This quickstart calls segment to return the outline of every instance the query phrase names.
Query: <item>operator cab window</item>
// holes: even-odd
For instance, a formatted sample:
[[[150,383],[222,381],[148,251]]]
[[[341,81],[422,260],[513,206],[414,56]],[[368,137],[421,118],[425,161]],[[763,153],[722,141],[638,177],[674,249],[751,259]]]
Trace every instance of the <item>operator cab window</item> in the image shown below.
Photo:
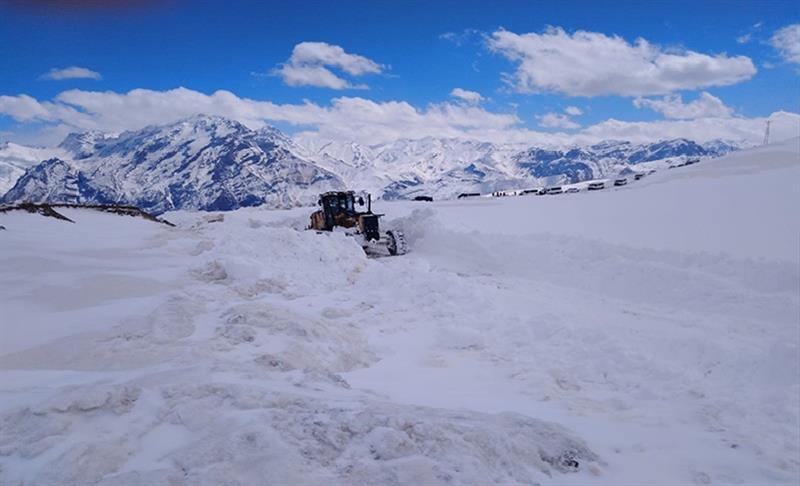
[[[353,203],[352,199],[345,196],[346,197],[341,197],[339,200],[339,207],[344,211],[348,212],[352,212],[354,207],[353,208]]]

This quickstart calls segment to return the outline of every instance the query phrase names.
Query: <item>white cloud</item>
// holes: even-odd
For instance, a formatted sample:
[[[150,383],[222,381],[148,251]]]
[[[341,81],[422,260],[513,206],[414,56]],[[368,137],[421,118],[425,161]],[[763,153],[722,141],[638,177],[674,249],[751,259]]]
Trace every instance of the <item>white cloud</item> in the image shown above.
[[[480,93],[473,91],[465,90],[461,88],[454,88],[450,93],[451,96],[458,98],[471,104],[477,104],[481,102],[484,98]]]
[[[663,49],[639,37],[633,44],[618,36],[608,36],[601,33],[580,31],[570,34],[560,28],[551,27],[540,34],[535,33],[519,34],[503,30],[496,31],[487,40],[489,47],[517,64],[517,71],[506,79],[517,91],[524,93],[560,93],[572,96],[598,96],[607,95],[640,96],[664,94],[679,90],[736,84],[753,76],[757,72],[750,58],[743,56],[730,57],[724,54],[709,55],[687,50]]]
[[[24,134],[27,142],[35,142],[30,130],[41,130],[41,141],[53,142],[57,134],[63,135],[66,131],[99,130],[116,132],[139,128],[152,124],[163,124],[200,113],[223,116],[237,120],[252,128],[258,128],[268,123],[283,123],[321,139],[351,140],[367,144],[391,141],[401,138],[444,137],[460,137],[493,142],[515,142],[531,145],[555,145],[575,143],[591,143],[610,138],[643,141],[682,137],[703,141],[718,139],[748,140],[757,144],[763,137],[765,118],[718,117],[689,120],[666,120],[654,122],[628,122],[611,119],[570,133],[537,131],[524,128],[516,114],[489,111],[481,107],[459,103],[441,103],[419,108],[403,101],[378,102],[358,97],[341,97],[332,99],[328,104],[305,103],[297,104],[281,104],[238,97],[229,91],[219,91],[209,94],[183,88],[164,91],[137,89],[124,93],[75,90],[64,91],[52,100],[38,100],[28,95],[0,96],[0,115],[9,116],[30,129]],[[800,135],[800,115],[778,111],[769,118],[773,120],[771,129],[774,141]],[[7,134],[7,139],[21,139]]]
[[[341,78],[323,66],[295,66],[287,64],[281,67],[278,71],[285,84],[292,86],[311,86],[329,88],[337,90],[346,89],[364,89],[368,88],[364,84],[353,85],[346,80]]]
[[[573,121],[566,115],[553,112],[550,112],[543,115],[537,115],[538,125],[545,128],[554,128],[571,129],[580,128],[579,124]]]
[[[693,139],[701,142],[719,139],[750,142],[756,144],[760,143],[764,136],[765,122],[771,120],[771,140],[778,141],[800,136],[800,114],[781,111],[772,114],[768,117],[746,118],[704,118],[692,120],[667,120],[651,122],[629,122],[610,119],[582,130],[579,134],[589,140],[622,139],[634,141],[642,141],[681,138]]]
[[[633,101],[634,105],[638,108],[648,108],[661,113],[667,118],[674,119],[693,119],[715,117],[728,117],[733,116],[733,109],[727,106],[718,98],[707,92],[702,92],[697,99],[688,103],[684,103],[680,95],[669,95],[659,99],[638,98]]]
[[[330,68],[336,68],[352,76],[360,76],[368,74],[380,74],[383,70],[383,66],[363,56],[347,53],[339,46],[329,44],[322,42],[301,42],[295,46],[289,59],[283,64],[273,70],[273,74],[280,76],[288,86],[310,86],[330,88],[338,90],[345,89],[366,89],[365,85],[361,84],[355,85],[334,73]]]
[[[71,90],[62,92],[52,101],[39,101],[27,95],[13,96],[0,96],[0,112],[21,122],[48,122],[66,125],[73,130],[91,130],[120,131],[140,128],[146,125],[167,123],[196,114],[218,115],[235,119],[254,129],[275,121],[313,129],[331,138],[354,139],[367,143],[393,140],[401,137],[420,138],[430,135],[449,137],[462,136],[471,131],[492,130],[502,131],[513,127],[520,122],[514,113],[494,113],[476,106],[448,103],[432,104],[421,110],[403,101],[378,102],[357,97],[333,98],[328,106],[308,102],[297,104],[280,104],[237,97],[232,92],[220,90],[209,95],[184,88],[165,91],[137,89],[124,93]]]
[[[736,38],[737,43],[741,44],[745,44],[750,42],[752,35],[751,33],[747,33]]]
[[[567,106],[564,110],[565,113],[571,116],[579,116],[583,114],[583,111],[579,108],[575,106]]]
[[[59,69],[55,68],[40,76],[40,79],[49,80],[83,79],[101,80],[101,74],[87,68],[75,66]]]
[[[781,56],[788,62],[796,64],[800,64],[800,24],[791,24],[775,32],[770,40],[770,44],[777,49]]]
[[[24,94],[17,96],[0,96],[0,112],[9,116],[19,121],[25,122],[37,120],[46,121],[53,120],[48,109],[41,103],[33,97]]]

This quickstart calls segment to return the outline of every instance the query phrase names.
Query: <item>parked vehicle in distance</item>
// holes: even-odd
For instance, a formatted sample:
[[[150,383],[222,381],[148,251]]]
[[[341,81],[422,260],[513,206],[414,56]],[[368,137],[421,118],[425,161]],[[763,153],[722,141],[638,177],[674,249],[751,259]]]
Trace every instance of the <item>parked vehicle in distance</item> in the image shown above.
[[[700,159],[696,158],[694,159],[690,159],[686,161],[684,165],[690,165],[695,164],[700,162]]]
[[[620,179],[615,179],[614,184],[616,186],[623,186],[627,184],[627,178],[618,178]]]
[[[646,176],[645,175],[644,173],[638,173],[634,175],[634,180],[639,180]]]
[[[655,169],[652,169],[647,172],[647,175],[651,175],[657,172],[656,171]]]
[[[480,193],[462,193],[457,196],[458,199],[473,197],[479,197],[480,195]]]
[[[535,189],[522,190],[521,195],[533,194],[536,195],[543,195],[547,193],[547,190],[544,188],[533,188]]]
[[[548,195],[555,194],[561,194],[562,192],[562,188],[559,186],[555,186],[546,189],[546,194],[550,194]]]
[[[412,200],[417,201],[421,201],[432,202],[433,200],[434,199],[430,196],[417,196]]]
[[[603,182],[592,182],[590,183],[589,183],[587,188],[591,191],[596,190],[601,190],[605,188],[605,183]]]
[[[573,193],[578,193],[579,191],[580,190],[576,187],[571,187],[564,190],[564,193],[568,193],[566,194]]]

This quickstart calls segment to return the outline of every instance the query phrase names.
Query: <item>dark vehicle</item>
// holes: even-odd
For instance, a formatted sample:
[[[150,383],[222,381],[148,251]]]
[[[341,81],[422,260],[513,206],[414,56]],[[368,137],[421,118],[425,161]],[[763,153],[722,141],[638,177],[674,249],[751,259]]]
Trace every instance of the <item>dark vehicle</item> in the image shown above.
[[[546,189],[546,194],[550,195],[561,194],[563,189],[559,186],[555,186]]]
[[[646,176],[645,175],[644,173],[638,173],[634,175],[634,180],[639,180]]]
[[[686,161],[684,165],[690,165],[695,164],[700,162],[700,159],[694,158],[696,159],[690,159]]]
[[[521,191],[520,195],[526,195],[531,194],[538,195],[542,195],[546,193],[546,189],[542,188],[536,188],[534,189],[529,189]]]
[[[627,184],[627,178],[625,178],[615,179],[614,184],[616,186],[623,186]]]
[[[311,214],[309,229],[320,231],[331,231],[336,227],[346,228],[348,234],[359,238],[362,246],[367,253],[376,246],[384,246],[390,255],[401,255],[407,253],[407,245],[402,231],[396,230],[387,231],[382,238],[379,227],[379,218],[384,215],[371,212],[371,196],[368,195],[367,211],[361,212],[356,210],[355,205],[364,206],[364,200],[361,196],[356,200],[354,191],[332,191],[321,194],[317,203],[322,207]]]
[[[480,193],[462,193],[457,196],[458,199],[473,197],[479,197],[480,195]]]
[[[432,202],[433,200],[434,199],[430,196],[417,196],[412,200],[417,201],[421,201]]]
[[[596,190],[601,190],[605,188],[605,186],[604,182],[592,182],[590,183],[589,183],[587,188],[591,191]]]

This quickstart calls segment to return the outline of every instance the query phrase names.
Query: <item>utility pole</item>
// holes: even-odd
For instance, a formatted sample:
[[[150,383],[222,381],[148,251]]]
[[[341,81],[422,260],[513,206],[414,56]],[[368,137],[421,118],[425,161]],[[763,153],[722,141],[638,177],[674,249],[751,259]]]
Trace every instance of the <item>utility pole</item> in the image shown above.
[[[767,119],[764,137],[762,145],[767,145],[769,142],[770,127],[771,121]]]

